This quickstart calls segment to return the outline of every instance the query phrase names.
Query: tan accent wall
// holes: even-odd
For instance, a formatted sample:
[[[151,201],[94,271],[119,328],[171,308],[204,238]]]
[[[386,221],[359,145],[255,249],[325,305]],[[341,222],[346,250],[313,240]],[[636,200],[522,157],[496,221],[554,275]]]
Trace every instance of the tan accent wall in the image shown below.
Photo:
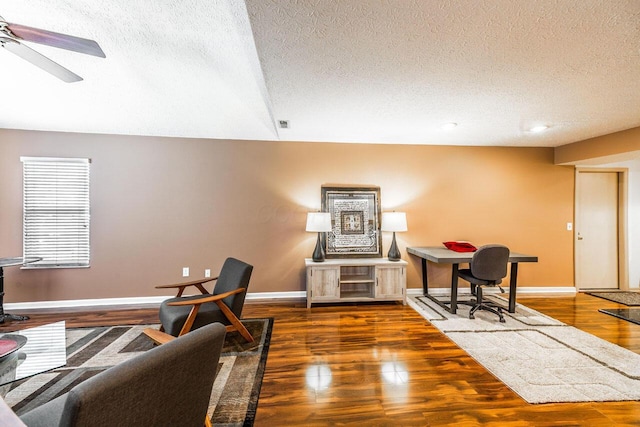
[[[561,146],[555,148],[554,159],[554,163],[560,165],[565,164],[580,164],[584,165],[608,163],[625,160],[632,158],[640,158],[640,127],[630,129]]]
[[[640,287],[640,268],[637,263],[637,255],[640,251],[640,243],[638,230],[640,230],[640,218],[637,213],[640,205],[640,155],[640,127],[630,129],[554,148],[554,163],[560,165],[568,165],[596,167],[600,170],[606,170],[610,168],[623,168],[621,174],[625,181],[620,198],[626,204],[626,208],[623,212],[624,220],[620,242],[620,289],[636,289]]]
[[[191,278],[202,277],[205,267],[217,272],[226,256],[235,256],[255,265],[250,292],[304,291],[304,258],[311,256],[317,235],[304,231],[307,211],[320,208],[320,190],[322,183],[380,185],[383,210],[406,210],[409,232],[396,234],[403,258],[409,261],[408,286],[421,287],[420,262],[406,254],[406,246],[437,245],[446,240],[465,239],[477,244],[500,242],[519,252],[539,255],[538,264],[522,264],[519,273],[519,286],[573,286],[573,257],[572,234],[566,230],[566,223],[573,220],[574,168],[554,165],[553,148],[523,148],[378,145],[209,140],[0,130],[0,257],[19,256],[22,251],[22,198],[20,156],[91,157],[92,247],[90,269],[21,270],[16,267],[5,268],[6,302],[12,302],[167,295],[152,286],[181,280],[182,267],[191,267]],[[446,285],[449,280],[449,268],[439,268],[432,271],[432,284]],[[391,233],[383,233],[383,248],[385,257],[391,240]]]

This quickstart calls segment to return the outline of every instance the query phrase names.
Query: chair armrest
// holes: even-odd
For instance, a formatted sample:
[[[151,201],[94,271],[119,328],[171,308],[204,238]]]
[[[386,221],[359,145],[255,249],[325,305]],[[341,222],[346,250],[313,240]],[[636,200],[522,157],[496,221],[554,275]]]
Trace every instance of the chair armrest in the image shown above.
[[[164,332],[154,329],[150,328],[146,328],[142,331],[151,339],[158,344],[164,344],[175,339],[175,337]]]
[[[247,288],[238,288],[238,289],[221,294],[194,299],[191,299],[183,301],[176,301],[168,303],[167,305],[174,306],[195,305],[199,305],[205,303],[218,301],[223,299],[231,295],[237,294],[245,291]]]
[[[186,287],[190,286],[194,286],[200,290],[202,294],[209,294],[205,287],[204,289],[203,283],[209,282],[218,279],[217,275],[217,277],[200,279],[192,281],[174,284],[160,285],[154,287],[157,289],[178,288],[178,292],[176,296],[181,297]]]
[[[213,302],[218,306],[220,310],[231,324],[227,326],[227,331],[232,330],[238,330],[243,337],[249,342],[253,342],[254,339],[246,328],[226,304],[223,299],[232,295],[246,292],[246,288],[240,288],[218,295],[213,295],[196,298],[191,298],[180,301],[174,301],[166,304],[172,306],[191,306],[191,309],[179,334],[181,336],[189,332],[194,324],[196,317],[201,306],[205,303]]]

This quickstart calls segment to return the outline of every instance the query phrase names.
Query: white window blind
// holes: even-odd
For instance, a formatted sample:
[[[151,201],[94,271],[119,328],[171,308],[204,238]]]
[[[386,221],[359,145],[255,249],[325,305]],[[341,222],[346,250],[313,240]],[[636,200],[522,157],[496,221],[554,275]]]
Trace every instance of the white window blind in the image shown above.
[[[90,203],[89,194],[90,174],[90,159],[30,157],[20,157],[23,164],[23,257],[41,257],[42,261],[29,265],[30,268],[89,267],[90,249]]]

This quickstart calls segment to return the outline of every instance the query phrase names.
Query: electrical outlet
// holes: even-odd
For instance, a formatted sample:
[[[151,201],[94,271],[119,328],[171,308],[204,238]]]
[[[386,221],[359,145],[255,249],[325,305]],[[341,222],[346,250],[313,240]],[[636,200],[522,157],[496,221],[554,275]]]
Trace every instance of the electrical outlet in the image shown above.
[[[571,231],[573,230],[573,226],[571,222],[568,222],[566,227],[567,231]]]
[[[207,278],[211,277],[211,270],[209,269],[205,269],[204,274],[205,278]]]
[[[189,267],[183,267],[182,272],[182,276],[185,277],[189,277]]]

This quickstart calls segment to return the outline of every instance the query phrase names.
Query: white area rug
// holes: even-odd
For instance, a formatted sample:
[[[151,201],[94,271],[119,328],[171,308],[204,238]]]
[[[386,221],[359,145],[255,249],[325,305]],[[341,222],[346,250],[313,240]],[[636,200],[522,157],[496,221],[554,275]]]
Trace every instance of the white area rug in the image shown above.
[[[409,296],[408,304],[494,375],[529,403],[609,401],[640,400],[640,355],[572,327],[519,304],[515,313],[504,312],[506,323],[500,323],[497,316],[488,312],[477,311],[473,320],[468,318],[469,306],[459,305],[456,315],[452,315],[427,298],[420,296]],[[506,306],[507,301],[497,296],[489,296]]]

